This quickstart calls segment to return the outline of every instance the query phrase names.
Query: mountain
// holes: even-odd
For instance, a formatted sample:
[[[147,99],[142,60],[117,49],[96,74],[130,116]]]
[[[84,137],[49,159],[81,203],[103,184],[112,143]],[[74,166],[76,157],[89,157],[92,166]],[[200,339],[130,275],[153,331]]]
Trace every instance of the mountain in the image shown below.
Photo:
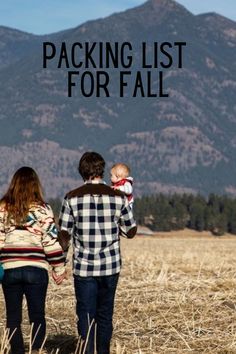
[[[30,34],[14,29],[8,28],[0,25],[0,70],[16,62],[20,59],[25,58],[31,54],[36,47],[41,41],[40,36],[37,36]]]
[[[0,171],[1,191],[5,189],[11,175],[17,167],[26,164],[35,167],[42,179],[48,196],[62,196],[65,192],[78,184],[77,164],[82,153],[87,150],[94,150],[102,153],[108,162],[108,167],[118,161],[124,161],[131,166],[135,182],[136,195],[154,193],[160,191],[167,192],[236,193],[236,91],[236,23],[215,13],[204,14],[195,16],[173,0],[150,0],[140,6],[105,18],[87,22],[75,28],[45,36],[36,36],[0,26],[0,82],[2,89],[0,93],[0,118],[1,122],[0,141],[0,162],[3,167]],[[139,59],[141,42],[145,42],[147,46],[148,60],[152,59],[154,42],[186,42],[183,58],[183,69],[174,66],[164,72],[164,86],[170,97],[143,98],[139,97],[119,97],[117,86],[118,73],[116,69],[109,69],[111,97],[85,98],[78,94],[71,98],[67,97],[67,69],[57,69],[60,44],[65,41],[68,48],[75,42],[120,42],[132,42],[134,58]],[[47,69],[43,69],[42,50],[44,41],[50,41],[56,44],[57,51],[56,58]],[[157,90],[158,82],[155,76],[153,88]],[[153,78],[159,70],[152,70]],[[139,70],[138,66],[133,66],[132,71]],[[142,70],[143,76],[147,72]],[[80,89],[76,87],[74,92]]]

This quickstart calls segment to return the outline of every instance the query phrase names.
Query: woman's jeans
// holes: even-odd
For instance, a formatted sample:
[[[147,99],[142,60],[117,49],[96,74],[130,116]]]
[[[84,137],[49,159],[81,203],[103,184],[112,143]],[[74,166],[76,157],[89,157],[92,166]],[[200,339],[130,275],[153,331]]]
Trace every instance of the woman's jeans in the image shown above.
[[[46,331],[45,312],[45,304],[48,281],[48,274],[46,270],[42,268],[30,266],[26,266],[7,270],[5,270],[2,286],[5,299],[6,307],[7,328],[10,330],[10,337],[13,332],[14,333],[10,341],[12,354],[25,354],[23,339],[21,330],[22,314],[22,305],[23,295],[25,295],[28,307],[28,313],[31,325],[33,326],[32,335],[33,344],[31,349],[39,349],[43,343]]]
[[[113,329],[112,322],[114,303],[115,294],[119,276],[119,273],[110,276],[84,277],[74,275],[74,281],[76,300],[77,300],[76,311],[78,318],[78,333],[86,343],[86,349],[84,348],[86,354],[94,354],[94,346],[96,345],[97,354],[110,354],[110,343]],[[94,321],[93,325],[89,325]],[[94,332],[96,327],[96,333]]]

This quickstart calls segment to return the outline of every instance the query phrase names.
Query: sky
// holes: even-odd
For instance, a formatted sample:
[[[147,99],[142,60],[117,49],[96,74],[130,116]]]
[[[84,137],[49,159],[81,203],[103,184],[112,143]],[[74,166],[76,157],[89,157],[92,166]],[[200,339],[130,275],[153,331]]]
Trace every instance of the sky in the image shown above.
[[[58,0],[1,0],[0,5],[0,25],[9,27],[36,34],[44,34],[51,33],[70,28],[75,27],[89,20],[105,17],[115,12],[119,12],[139,5],[145,2],[145,0]],[[216,12],[229,18],[236,21],[236,0],[178,0],[177,2],[183,5],[191,12],[195,14],[210,12]]]

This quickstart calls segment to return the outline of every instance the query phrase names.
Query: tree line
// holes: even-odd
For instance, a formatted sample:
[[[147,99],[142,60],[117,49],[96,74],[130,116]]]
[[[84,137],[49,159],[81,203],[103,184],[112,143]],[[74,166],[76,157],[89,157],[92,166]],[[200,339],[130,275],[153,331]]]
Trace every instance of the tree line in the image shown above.
[[[186,228],[188,228],[199,231],[210,231],[215,235],[220,236],[227,232],[232,234],[236,234],[236,198],[232,198],[228,196],[222,196],[211,194],[207,197],[199,195],[184,194],[182,195],[177,194],[169,195],[158,194],[158,195],[140,197],[135,199],[135,216],[138,224],[147,226],[154,231],[165,231],[180,230]]]
[[[157,194],[158,195],[144,196],[135,199],[134,208],[135,219],[139,225],[143,225],[148,227],[154,231],[165,231],[180,230],[186,228],[188,228],[199,231],[210,231],[215,235],[220,236],[227,232],[236,235],[236,198],[232,198],[228,196],[220,196],[215,194],[211,194],[207,197],[199,195],[185,194],[175,194],[171,195]],[[55,215],[58,217],[61,205],[61,200],[59,199],[51,199],[49,202],[53,209]]]

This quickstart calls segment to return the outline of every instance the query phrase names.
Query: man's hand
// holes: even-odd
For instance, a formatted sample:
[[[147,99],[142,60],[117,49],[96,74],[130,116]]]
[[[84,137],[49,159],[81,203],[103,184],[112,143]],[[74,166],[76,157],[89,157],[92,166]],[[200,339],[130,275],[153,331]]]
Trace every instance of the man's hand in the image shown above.
[[[52,271],[52,276],[56,284],[59,285],[63,282],[64,279],[68,279],[68,276],[66,270],[65,271],[63,274],[59,275],[57,275],[55,271]]]

